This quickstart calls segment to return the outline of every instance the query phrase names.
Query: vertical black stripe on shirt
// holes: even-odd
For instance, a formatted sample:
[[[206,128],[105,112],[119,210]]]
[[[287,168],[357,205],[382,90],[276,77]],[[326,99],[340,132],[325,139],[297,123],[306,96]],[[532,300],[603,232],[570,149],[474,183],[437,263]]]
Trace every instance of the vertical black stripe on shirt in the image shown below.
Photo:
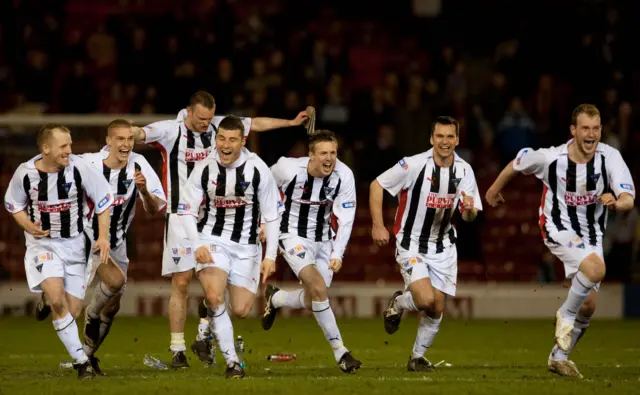
[[[326,201],[327,199],[325,188],[329,185],[330,176],[323,179],[322,185],[319,196],[319,200],[321,204],[318,206],[318,210],[316,218],[315,241],[318,242],[322,241],[323,232],[325,224],[325,218],[326,206],[322,202]]]
[[[194,133],[190,130],[187,130],[187,141],[186,148],[189,149],[195,149],[195,137]],[[187,171],[187,178],[189,177],[195,166],[195,162],[193,161],[188,161],[187,163],[186,161]]]
[[[204,167],[201,177],[201,186],[203,193],[205,197],[205,202],[203,212],[203,216],[200,220],[197,225],[198,229],[198,232],[202,232],[202,231],[207,223],[209,218],[210,207],[211,201],[208,191],[209,179],[209,167],[208,165]]]
[[[310,204],[301,203],[300,206],[298,222],[298,236],[302,237],[307,238],[308,217],[310,209]],[[302,201],[310,201],[312,196],[314,181],[314,177],[308,174],[307,182],[306,180],[301,198]]]
[[[603,194],[611,192],[610,191],[607,172],[605,160],[605,156],[601,154],[601,175],[603,182]],[[605,206],[598,220],[599,227],[604,238],[606,226],[607,207]]]
[[[334,191],[333,198],[334,203],[339,193],[341,185],[341,180],[339,177],[338,182]],[[328,236],[327,240],[331,240],[333,236],[332,235],[332,229],[331,216],[329,220],[328,232]]]
[[[258,229],[258,225],[260,221],[260,213],[259,194],[259,186],[261,178],[260,174],[257,168],[254,168],[254,171],[252,179],[253,196],[252,199],[252,220],[249,237],[248,244],[257,244]]]
[[[589,234],[589,243],[593,246],[597,245],[596,244],[595,213],[596,207],[596,203],[587,205],[587,219]],[[594,169],[595,155],[587,164],[587,180],[586,184],[588,193],[593,192],[595,194],[597,186],[597,181]]]
[[[30,179],[28,174],[26,174],[23,179],[23,187],[26,197],[27,195],[28,209],[29,217],[31,221],[31,222],[35,222],[34,209],[34,205],[30,195],[31,183]]]
[[[135,180],[132,180],[134,187],[130,198],[124,211],[123,216],[122,224],[121,228],[123,232],[122,241],[125,240],[132,211],[135,210],[137,195],[138,191],[137,190],[137,186],[135,186]],[[137,172],[141,172],[141,166],[136,162],[134,162],[134,170]]]
[[[84,215],[85,217],[84,208],[84,203],[85,191],[83,185],[82,177],[79,170],[76,168],[74,168],[74,179],[77,197],[78,215],[78,221],[77,225],[79,233],[82,233],[84,229]]]
[[[173,147],[169,155],[168,163],[169,171],[169,175],[171,179],[170,184],[170,200],[169,213],[177,213],[177,210],[180,197],[180,183],[178,170],[179,150],[181,135],[180,126],[177,131],[178,135],[175,142]]]
[[[71,234],[71,215],[70,210],[60,211],[60,226],[61,224],[60,237],[63,238],[69,238]],[[69,198],[69,190],[70,184],[65,187],[65,170],[64,168],[58,172],[57,179],[57,189],[58,199],[60,200]]]
[[[414,224],[416,214],[420,203],[420,199],[421,191],[425,175],[426,165],[425,165],[417,177],[416,182],[412,190],[412,194],[409,209],[403,229],[403,237],[401,243],[401,247],[405,249],[405,250],[409,250],[410,246],[412,229]]]
[[[215,194],[216,198],[221,198],[223,201],[226,194],[226,168],[219,164],[218,165],[218,169],[219,171],[217,179],[216,192]],[[221,235],[224,228],[226,209],[223,207],[218,207],[216,204],[216,219],[212,231],[212,235],[219,236]]]
[[[557,165],[557,159],[549,165],[549,173],[548,177],[551,190],[552,194],[552,204],[551,213],[552,221],[558,231],[567,230],[562,223],[557,192],[558,188]]]
[[[431,231],[437,210],[438,209],[429,207],[426,212],[423,225],[419,239],[419,252],[425,255],[428,251],[428,247],[429,241],[431,235]],[[434,193],[439,194],[441,177],[440,176],[440,168],[434,161],[434,168],[431,176],[432,180],[430,192]]]
[[[231,236],[231,240],[239,243],[242,235],[242,231],[244,223],[245,211],[245,206],[243,205],[235,208],[235,212],[233,228]],[[240,166],[236,168],[236,169],[235,197],[245,197],[245,187],[248,186],[248,183],[245,184],[244,171],[246,162]]]
[[[577,164],[568,158],[567,159],[568,164],[566,174],[566,192],[572,192],[575,198],[577,190]],[[567,204],[567,211],[573,231],[580,237],[583,237],[577,213],[577,206]]]
[[[38,171],[40,177],[40,181],[38,184],[38,203],[42,202],[46,204],[48,201],[48,173]],[[41,230],[51,230],[50,214],[47,212],[40,212]]]
[[[122,205],[118,205],[113,208],[111,215],[110,228],[110,240],[111,248],[115,248],[117,244],[117,239],[118,223],[122,214],[123,209]],[[127,192],[127,186],[125,183],[127,180],[127,171],[126,167],[122,168],[118,174],[117,187],[116,198],[121,196],[125,196]]]
[[[440,227],[437,238],[436,243],[436,253],[441,253],[444,249],[444,241],[445,232],[450,223],[451,218],[452,214],[453,208],[447,208],[441,221]],[[455,196],[457,190],[457,186],[455,182],[456,173],[454,167],[452,166],[448,168],[449,172],[448,177],[448,189],[447,194]],[[455,204],[455,198],[454,201]]]
[[[285,191],[285,199],[284,203],[285,209],[281,219],[280,233],[288,233],[289,229],[289,222],[290,212],[292,204],[292,198],[294,191],[296,183],[297,178],[297,174],[291,181],[287,187]]]

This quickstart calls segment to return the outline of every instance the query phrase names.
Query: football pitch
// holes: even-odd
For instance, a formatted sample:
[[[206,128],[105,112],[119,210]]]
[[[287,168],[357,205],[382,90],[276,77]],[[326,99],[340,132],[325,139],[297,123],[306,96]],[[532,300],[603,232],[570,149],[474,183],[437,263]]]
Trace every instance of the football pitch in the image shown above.
[[[235,334],[244,336],[246,346],[247,377],[243,380],[225,380],[223,359],[218,353],[216,366],[206,369],[189,350],[191,368],[179,371],[157,370],[144,366],[143,359],[146,353],[166,361],[170,360],[168,322],[166,318],[122,318],[116,320],[109,336],[97,355],[107,376],[79,382],[74,371],[59,368],[59,362],[68,358],[49,321],[40,323],[31,318],[0,318],[0,394],[137,394],[225,394],[229,393],[258,394],[390,394],[421,393],[464,394],[599,394],[605,392],[621,394],[638,393],[640,386],[640,321],[600,321],[596,319],[572,355],[585,378],[581,380],[556,376],[546,371],[546,363],[552,340],[553,329],[552,318],[544,321],[489,321],[444,319],[440,333],[426,356],[434,363],[446,360],[437,370],[427,373],[411,373],[406,371],[406,363],[413,344],[417,322],[413,317],[405,318],[399,331],[391,336],[384,332],[382,320],[338,319],[345,343],[357,358],[363,361],[363,367],[353,375],[342,374],[334,361],[331,350],[312,317],[278,318],[270,332],[263,331],[257,319],[234,320]],[[267,355],[280,352],[296,353],[296,362],[268,362]],[[187,348],[193,339],[197,322],[190,316],[186,330]]]

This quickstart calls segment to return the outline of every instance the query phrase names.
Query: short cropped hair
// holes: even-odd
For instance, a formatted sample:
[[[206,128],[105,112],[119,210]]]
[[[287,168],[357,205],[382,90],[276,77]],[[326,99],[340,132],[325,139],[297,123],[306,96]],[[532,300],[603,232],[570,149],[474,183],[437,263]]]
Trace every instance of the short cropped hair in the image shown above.
[[[315,145],[321,142],[332,142],[338,145],[338,141],[336,136],[334,132],[327,130],[316,130],[314,134],[309,138],[309,151],[314,152]]]
[[[218,129],[222,129],[231,131],[234,130],[238,130],[241,132],[241,136],[244,137],[245,135],[245,130],[244,125],[242,121],[239,117],[232,115],[228,115],[222,120],[218,126]]]
[[[437,125],[454,125],[455,127],[456,136],[459,136],[459,123],[455,118],[448,116],[438,116],[432,123],[431,128],[430,135],[433,136],[435,129]]]
[[[571,121],[571,125],[576,126],[577,124],[577,119],[581,114],[585,114],[590,117],[600,116],[600,112],[596,106],[592,104],[579,104],[573,111]]]
[[[189,102],[189,106],[192,108],[199,104],[203,106],[208,109],[213,109],[216,104],[214,97],[209,93],[205,91],[198,91],[191,96]]]
[[[115,119],[108,124],[107,127],[108,134],[110,134],[113,129],[122,128],[128,128],[132,127],[132,123],[127,120],[123,119]]]
[[[57,130],[64,133],[70,133],[69,128],[63,125],[59,124],[48,124],[41,127],[38,131],[36,137],[36,143],[39,150],[42,150],[43,145],[47,143],[51,137],[54,131]]]

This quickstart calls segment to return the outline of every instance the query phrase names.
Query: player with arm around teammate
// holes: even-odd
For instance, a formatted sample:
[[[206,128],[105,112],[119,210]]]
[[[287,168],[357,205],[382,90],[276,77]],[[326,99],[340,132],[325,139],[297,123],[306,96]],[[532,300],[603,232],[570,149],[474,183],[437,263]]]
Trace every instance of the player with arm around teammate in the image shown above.
[[[278,310],[282,307],[311,309],[333,351],[336,362],[343,372],[350,374],[362,366],[361,362],[353,357],[345,346],[329,302],[328,291],[334,272],[340,271],[344,252],[350,236],[354,220],[356,207],[356,189],[352,171],[342,162],[337,159],[337,139],[331,131],[319,130],[310,138],[308,158],[281,158],[271,169],[284,200],[284,208],[280,228],[280,252],[305,288],[292,291],[285,291],[269,284],[266,290],[266,303],[262,321],[263,328],[268,331],[273,324]],[[331,227],[332,214],[337,217],[338,229],[334,239]]]
[[[456,296],[457,266],[456,231],[450,220],[456,207],[461,211],[463,220],[470,221],[474,220],[482,206],[473,170],[469,164],[455,154],[454,149],[458,145],[459,123],[451,117],[437,117],[431,128],[431,143],[433,148],[426,152],[401,160],[371,183],[370,192],[370,207],[372,219],[372,239],[377,246],[387,245],[390,235],[384,224],[382,206],[384,190],[395,196],[400,196],[394,228],[396,239],[396,259],[405,283],[405,291],[396,291],[383,315],[385,329],[390,335],[397,331],[404,311],[417,311],[420,317],[418,332],[407,367],[409,371],[430,371],[434,367],[424,355],[438,333],[444,310],[447,295]]]
[[[163,160],[163,183],[167,199],[167,204],[162,269],[162,275],[172,277],[172,291],[169,302],[169,316],[171,336],[170,349],[173,353],[172,368],[185,368],[189,366],[185,355],[184,324],[186,320],[188,289],[196,262],[177,214],[181,190],[198,163],[208,157],[215,145],[216,132],[223,117],[215,115],[215,101],[212,95],[202,90],[192,95],[184,117],[180,116],[176,119],[157,122],[143,127],[133,127],[136,142],[151,144],[161,152]],[[305,112],[301,112],[294,120],[287,120],[268,118],[242,118],[245,140],[250,130],[258,132],[278,128],[302,125],[308,117]],[[198,337],[191,347],[201,360],[207,363],[212,362],[208,337],[208,323],[205,316],[199,327]]]
[[[235,350],[232,324],[225,304],[225,288],[229,291],[231,309],[238,318],[245,318],[252,308],[261,276],[263,283],[274,271],[277,251],[280,199],[274,179],[266,164],[255,154],[245,149],[243,122],[235,116],[229,116],[221,121],[216,136],[216,149],[209,159],[199,163],[182,190],[178,213],[192,247],[197,263],[195,270],[204,292],[211,329],[227,365],[226,378],[242,378],[245,374]],[[266,254],[261,264],[262,250],[259,239],[261,215],[266,221]],[[201,212],[200,207],[204,200],[204,207]]]
[[[606,271],[603,255],[603,237],[606,229],[608,210],[623,212],[629,211],[634,207],[635,189],[630,172],[618,150],[600,142],[602,129],[600,114],[597,108],[590,104],[582,104],[574,109],[570,129],[572,140],[560,146],[535,150],[523,147],[514,160],[505,167],[486,194],[487,202],[494,207],[504,202],[501,192],[511,179],[519,173],[526,175],[533,174],[543,182],[543,194],[540,209],[540,226],[545,245],[564,265],[566,279],[571,279],[571,286],[566,300],[556,313],[555,344],[548,358],[548,371],[564,376],[582,377],[574,362],[567,358],[589,326],[596,304],[596,296]]]
[[[48,303],[56,332],[73,360],[73,366],[78,372],[78,378],[91,378],[94,373],[87,355],[83,350],[75,320],[81,312],[85,295],[87,258],[90,247],[83,231],[92,216],[97,216],[98,237],[93,247],[100,251],[99,258],[104,263],[108,257],[110,248],[108,234],[110,213],[109,209],[114,200],[108,184],[84,159],[72,154],[72,141],[69,129],[61,125],[45,125],[37,132],[37,143],[41,153],[18,167],[12,178],[5,196],[5,206],[19,225],[24,229],[26,242],[25,269],[30,290],[34,292],[42,292]]]

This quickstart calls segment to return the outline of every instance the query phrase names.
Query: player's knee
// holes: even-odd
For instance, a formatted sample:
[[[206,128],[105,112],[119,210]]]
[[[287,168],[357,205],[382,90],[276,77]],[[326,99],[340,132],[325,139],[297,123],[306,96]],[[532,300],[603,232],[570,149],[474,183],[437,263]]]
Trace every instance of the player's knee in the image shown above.
[[[328,291],[324,281],[321,276],[318,276],[308,288],[311,294],[312,301],[324,301],[328,299]]]
[[[82,314],[83,305],[81,303],[79,304],[73,304],[69,306],[69,311],[73,318],[77,320]]]
[[[584,259],[580,266],[580,270],[590,281],[597,282],[601,281],[604,279],[606,272],[606,268],[604,263],[602,259],[596,254],[592,253]]]
[[[233,314],[237,317],[242,319],[246,318],[249,314],[252,308],[252,303],[248,302],[243,304],[233,305],[231,307]]]
[[[220,294],[219,293],[214,291],[215,290],[209,290],[205,293],[205,297],[206,303],[208,308],[215,310],[219,306],[224,305],[225,301],[224,293]]]
[[[49,304],[51,308],[57,315],[61,316],[67,309],[66,301],[64,296],[62,295],[47,295],[48,304]]]
[[[186,298],[188,291],[188,287],[190,282],[190,278],[183,276],[174,276],[172,280],[172,293]]]
[[[421,310],[433,310],[435,301],[434,295],[426,290],[421,290],[417,292],[412,292],[414,303],[417,308]]]

